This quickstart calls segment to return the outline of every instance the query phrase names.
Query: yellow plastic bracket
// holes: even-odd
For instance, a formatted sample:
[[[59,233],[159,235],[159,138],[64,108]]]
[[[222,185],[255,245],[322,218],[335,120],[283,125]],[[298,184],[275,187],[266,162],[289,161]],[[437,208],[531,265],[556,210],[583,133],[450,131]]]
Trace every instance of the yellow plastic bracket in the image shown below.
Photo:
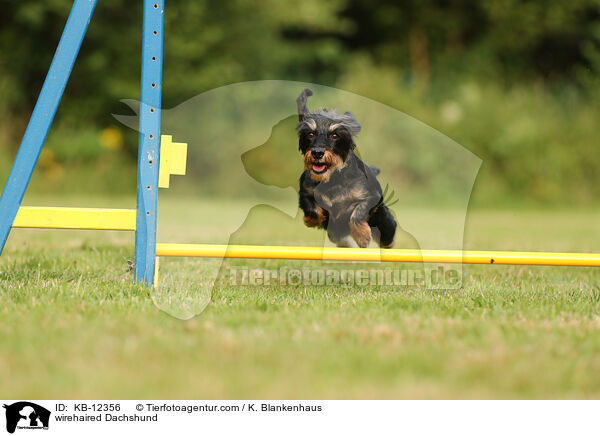
[[[87,208],[53,207],[41,207],[21,206],[11,227],[18,228],[74,229],[101,230],[117,230],[134,231],[136,228],[136,209],[109,209]]]
[[[159,179],[158,186],[161,188],[169,188],[170,175],[186,175],[187,143],[176,143],[172,141],[172,135],[161,135],[160,157],[159,174]]]

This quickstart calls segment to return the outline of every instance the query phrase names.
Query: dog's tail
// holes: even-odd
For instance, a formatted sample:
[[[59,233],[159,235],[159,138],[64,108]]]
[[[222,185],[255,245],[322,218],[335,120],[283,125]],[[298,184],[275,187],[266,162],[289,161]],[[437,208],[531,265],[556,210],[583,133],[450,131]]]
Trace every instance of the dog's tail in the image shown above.
[[[395,196],[395,191],[389,189],[389,184],[386,184],[385,188],[382,195],[382,202],[389,208],[399,202],[399,198]]]
[[[307,98],[313,95],[312,89],[305,88],[300,94],[297,99],[297,105],[298,111],[299,121],[303,121],[305,116],[310,113],[307,106]]]

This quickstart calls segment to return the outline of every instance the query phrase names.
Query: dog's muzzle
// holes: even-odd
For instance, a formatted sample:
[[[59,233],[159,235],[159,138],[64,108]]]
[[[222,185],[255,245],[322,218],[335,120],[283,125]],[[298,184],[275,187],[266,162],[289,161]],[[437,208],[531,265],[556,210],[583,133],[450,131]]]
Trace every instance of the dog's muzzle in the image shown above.
[[[311,149],[304,154],[304,161],[305,169],[309,171],[313,180],[318,181],[328,181],[330,173],[336,169],[340,169],[343,164],[342,158],[328,150],[324,150],[322,156],[317,151],[316,155],[321,158],[316,160]]]
[[[325,154],[325,150],[321,148],[315,148],[309,151],[313,161],[311,167],[312,171],[318,174],[324,173],[328,168],[329,165],[322,160]]]

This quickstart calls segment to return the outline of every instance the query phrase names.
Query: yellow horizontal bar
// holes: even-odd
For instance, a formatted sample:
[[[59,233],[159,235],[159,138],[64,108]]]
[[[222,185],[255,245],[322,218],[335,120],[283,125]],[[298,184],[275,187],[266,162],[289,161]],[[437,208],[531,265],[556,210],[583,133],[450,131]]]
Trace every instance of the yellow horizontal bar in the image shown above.
[[[136,209],[109,209],[87,208],[49,207],[34,207],[22,206],[19,210],[13,223],[13,228],[35,228],[58,229],[77,229],[100,230],[118,230],[135,231],[136,227]]]
[[[267,246],[233,245],[187,244],[174,244],[158,243],[156,250],[156,256],[175,257],[202,257],[270,259],[317,260],[335,260],[401,262],[447,263],[519,265],[580,266],[600,266],[600,254],[572,253],[493,251],[428,250],[394,249],[375,249],[319,247]]]

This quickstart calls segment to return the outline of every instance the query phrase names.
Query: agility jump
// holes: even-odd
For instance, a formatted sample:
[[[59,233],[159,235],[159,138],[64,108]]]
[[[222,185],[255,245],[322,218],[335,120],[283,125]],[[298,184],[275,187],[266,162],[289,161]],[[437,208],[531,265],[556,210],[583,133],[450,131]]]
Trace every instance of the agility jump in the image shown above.
[[[600,254],[535,252],[433,250],[266,246],[156,243],[158,187],[168,188],[170,174],[185,175],[187,144],[173,142],[171,137],[160,133],[162,84],[164,0],[143,0],[143,38],[137,186],[137,209],[21,207],[22,200],[58,106],[95,7],[98,0],[75,0],[55,54],[0,199],[0,255],[12,228],[78,229],[135,231],[135,282],[153,286],[158,277],[158,257],[187,257],[312,260],[407,262],[507,265],[584,266],[600,267]]]

